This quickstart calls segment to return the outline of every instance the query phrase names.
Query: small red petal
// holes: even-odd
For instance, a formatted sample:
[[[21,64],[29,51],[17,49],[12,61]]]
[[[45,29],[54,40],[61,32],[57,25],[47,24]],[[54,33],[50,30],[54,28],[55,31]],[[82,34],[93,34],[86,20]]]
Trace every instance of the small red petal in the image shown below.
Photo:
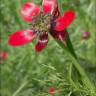
[[[54,20],[58,18],[60,16],[60,12],[59,11],[58,6],[57,6],[54,12],[53,18]]]
[[[48,41],[48,34],[44,32],[44,33],[40,35],[39,40],[35,47],[35,51],[37,52],[41,52],[47,45]]]
[[[19,46],[25,45],[26,44],[32,42],[32,40],[36,37],[36,33],[35,33],[31,30],[22,30],[18,31],[12,34],[9,38],[8,43],[9,45],[14,47]]]
[[[75,13],[72,11],[66,11],[68,12],[64,12],[66,13],[61,17],[56,20],[56,24],[55,29],[57,31],[61,31],[65,29],[72,23],[75,18]]]
[[[55,93],[55,88],[54,87],[50,87],[48,90],[48,93],[52,95]]]
[[[66,40],[67,36],[67,34],[66,30],[62,31],[59,31],[59,32],[55,30],[50,30],[50,32],[54,39],[61,41],[62,41]]]
[[[24,21],[28,22],[32,22],[33,17],[39,15],[40,11],[39,7],[37,6],[33,3],[28,2],[24,4],[21,10],[21,14],[24,20]]]
[[[46,15],[47,14],[51,13],[51,15],[54,10],[56,4],[56,0],[43,0],[42,7],[43,7],[43,11]]]
[[[7,52],[0,51],[0,59],[5,60],[7,57]]]

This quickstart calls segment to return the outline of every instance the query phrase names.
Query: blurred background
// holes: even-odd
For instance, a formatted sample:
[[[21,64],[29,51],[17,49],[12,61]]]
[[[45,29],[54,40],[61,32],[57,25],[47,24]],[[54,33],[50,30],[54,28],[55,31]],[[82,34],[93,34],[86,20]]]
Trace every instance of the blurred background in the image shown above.
[[[11,47],[7,45],[8,38],[11,34],[18,30],[22,29],[26,29],[30,27],[27,23],[23,21],[20,12],[21,7],[24,3],[29,1],[34,3],[41,7],[42,3],[42,0],[0,0],[0,52],[3,53],[3,58],[1,58],[0,65],[0,96],[52,96],[48,92],[49,87],[54,87],[56,91],[54,96],[91,96],[89,95],[88,94],[88,90],[83,86],[79,85],[78,80],[77,82],[78,76],[74,74],[73,79],[71,78],[70,75],[72,64],[70,60],[67,55],[63,52],[62,48],[54,41],[52,37],[51,36],[47,47],[39,54],[38,54],[34,51],[35,41],[22,47],[14,48]],[[68,29],[73,46],[81,62],[81,66],[85,69],[87,74],[95,86],[96,84],[96,13],[96,0],[57,0],[61,14],[66,11],[72,9],[76,12],[76,19]],[[88,34],[87,37],[83,34]],[[77,86],[78,87],[74,87],[74,84]],[[74,83],[73,85],[72,81],[72,79]]]

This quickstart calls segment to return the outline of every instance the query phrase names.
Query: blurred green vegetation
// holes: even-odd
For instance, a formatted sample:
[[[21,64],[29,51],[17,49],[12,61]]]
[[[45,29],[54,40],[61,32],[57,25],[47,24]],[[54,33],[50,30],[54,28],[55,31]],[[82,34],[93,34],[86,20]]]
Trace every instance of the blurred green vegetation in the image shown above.
[[[38,54],[35,53],[34,48],[34,42],[25,46],[17,48],[13,48],[9,46],[8,46],[7,42],[8,38],[11,34],[17,30],[30,28],[30,26],[22,20],[20,13],[20,11],[22,4],[28,1],[32,1],[41,6],[42,2],[42,0],[10,0],[12,1],[6,0],[1,0],[0,3],[0,49],[4,51],[7,51],[8,55],[8,59],[2,62],[4,63],[0,65],[0,95],[3,96],[50,96],[48,93],[48,88],[52,86],[54,86],[56,90],[57,90],[55,95],[53,96],[90,96],[88,92],[89,92],[84,85],[80,85],[78,82],[78,78],[79,78],[75,70],[72,71],[72,64],[70,60],[67,55],[63,52],[62,48],[50,37],[50,39],[47,47],[42,53]],[[80,59],[81,65],[86,71],[89,78],[94,84],[96,87],[96,13],[96,1],[94,0],[57,0],[61,14],[67,10],[73,9],[76,13],[76,19],[74,22],[68,29],[72,43],[77,54]],[[82,33],[84,32],[86,31],[90,32],[90,38],[87,40],[83,40],[82,37]],[[70,74],[74,74],[73,75],[71,79]]]

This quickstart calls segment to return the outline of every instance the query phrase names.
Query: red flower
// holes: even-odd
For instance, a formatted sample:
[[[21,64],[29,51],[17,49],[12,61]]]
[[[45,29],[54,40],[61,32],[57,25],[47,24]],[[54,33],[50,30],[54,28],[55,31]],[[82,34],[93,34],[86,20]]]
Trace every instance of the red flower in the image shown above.
[[[7,52],[4,52],[0,50],[0,65],[4,59],[5,61],[7,57]]]
[[[48,92],[50,95],[54,95],[55,93],[55,88],[54,87],[50,87],[48,90]]]
[[[23,18],[23,20],[27,22],[32,24],[31,28],[27,30],[21,30],[14,33],[9,37],[8,44],[11,46],[15,47],[24,45],[28,43],[31,43],[32,41],[35,37],[39,37],[39,39],[35,47],[36,52],[41,52],[43,48],[44,49],[47,45],[48,41],[48,30],[49,32],[55,39],[60,40],[64,40],[66,36],[67,31],[63,31],[71,24],[75,17],[75,15],[73,11],[68,11],[63,14],[63,16],[60,16],[60,15],[56,1],[57,0],[43,0],[42,7],[43,10],[41,12],[39,7],[33,3],[28,2],[24,4],[21,10],[21,14]]]

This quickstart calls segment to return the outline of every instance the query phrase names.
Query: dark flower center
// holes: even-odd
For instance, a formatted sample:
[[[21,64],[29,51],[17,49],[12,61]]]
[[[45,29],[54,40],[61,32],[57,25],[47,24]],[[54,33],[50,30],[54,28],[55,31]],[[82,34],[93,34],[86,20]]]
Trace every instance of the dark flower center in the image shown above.
[[[42,11],[39,16],[34,17],[32,23],[32,28],[34,31],[39,33],[44,32],[48,32],[50,28],[50,27],[51,23],[50,25],[51,21],[50,23],[51,19],[51,15],[47,14],[46,16]]]

